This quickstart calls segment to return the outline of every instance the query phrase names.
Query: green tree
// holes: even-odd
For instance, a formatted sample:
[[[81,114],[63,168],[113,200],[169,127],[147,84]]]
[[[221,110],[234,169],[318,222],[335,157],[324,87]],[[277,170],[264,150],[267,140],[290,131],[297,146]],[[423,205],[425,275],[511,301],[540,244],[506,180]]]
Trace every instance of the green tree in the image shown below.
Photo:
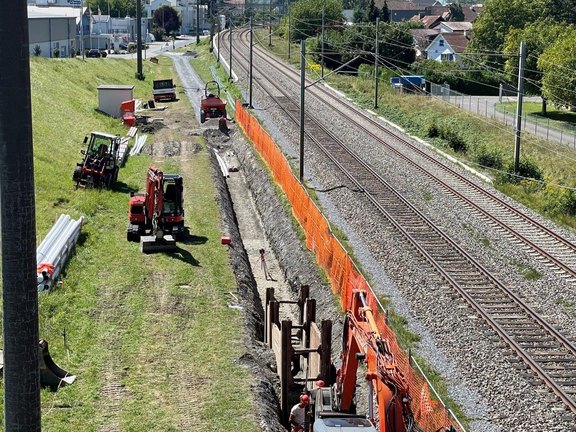
[[[524,29],[512,29],[506,37],[504,45],[504,53],[508,55],[505,65],[505,71],[509,76],[510,82],[515,82],[518,71],[519,61],[519,50],[520,42],[525,41],[527,55],[526,58],[524,75],[525,79],[524,89],[527,94],[541,95],[542,75],[542,71],[538,69],[537,63],[540,55],[558,39],[562,33],[566,32],[566,25],[554,22],[550,17],[540,21],[528,24]]]
[[[342,4],[341,0],[326,0],[322,2],[315,0],[300,0],[291,5],[291,31],[290,40],[295,41],[300,40],[315,36],[321,31],[322,10],[324,7],[325,13],[325,24],[327,29],[337,27],[343,26]],[[287,28],[287,18],[284,17],[281,26]]]
[[[170,34],[180,29],[182,23],[181,18],[177,11],[170,6],[164,5],[154,11],[152,19],[153,28],[161,28],[165,30],[165,34]]]
[[[451,3],[449,4],[450,14],[450,21],[459,22],[464,21],[465,18],[461,3],[459,2],[455,2],[457,3]]]
[[[544,50],[537,63],[537,67],[543,71],[542,84],[542,96],[556,103],[573,107],[576,106],[576,76],[574,72],[576,69],[576,30],[572,27],[568,27],[556,40],[551,46]]]
[[[548,0],[492,0],[485,3],[481,14],[474,24],[473,37],[467,49],[468,53],[474,56],[474,61],[479,61],[501,69],[505,60],[500,54],[503,48],[506,37],[512,28],[520,29],[532,22],[539,20],[544,6]]]

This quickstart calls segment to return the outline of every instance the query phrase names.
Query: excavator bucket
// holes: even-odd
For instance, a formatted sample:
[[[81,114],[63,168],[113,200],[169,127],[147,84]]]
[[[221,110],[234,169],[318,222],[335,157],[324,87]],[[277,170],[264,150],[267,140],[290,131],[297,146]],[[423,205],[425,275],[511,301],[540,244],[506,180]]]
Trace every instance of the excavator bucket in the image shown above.
[[[71,384],[76,380],[76,376],[73,375],[57,366],[51,357],[48,348],[48,342],[42,339],[39,342],[39,361],[40,381],[41,387],[49,387],[54,391],[61,387]],[[0,374],[3,370],[3,351],[0,349]]]
[[[162,238],[158,238],[153,235],[148,236],[141,236],[140,241],[140,249],[142,253],[149,253],[167,251],[172,251],[176,249],[176,242],[172,235],[166,235]]]
[[[41,385],[44,387],[49,387],[54,391],[61,387],[71,384],[76,380],[76,376],[57,366],[50,355],[48,348],[48,342],[42,339],[39,343],[39,361]]]

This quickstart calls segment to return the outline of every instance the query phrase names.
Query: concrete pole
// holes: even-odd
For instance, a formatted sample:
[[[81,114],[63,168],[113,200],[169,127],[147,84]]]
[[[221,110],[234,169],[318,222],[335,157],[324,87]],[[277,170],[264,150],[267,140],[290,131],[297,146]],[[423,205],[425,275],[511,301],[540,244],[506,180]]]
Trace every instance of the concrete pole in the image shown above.
[[[374,102],[373,106],[376,110],[378,107],[378,90],[379,78],[378,74],[379,74],[378,70],[379,56],[379,18],[376,18],[376,33],[375,44],[374,67]]]
[[[232,46],[233,48],[232,41],[232,37],[233,29],[232,18],[230,15],[229,20],[230,20],[229,29],[229,80],[233,80],[232,63],[233,58],[232,53],[233,51]]]
[[[324,78],[324,39],[325,19],[325,2],[324,2],[322,11],[321,32],[321,77]]]
[[[272,0],[269,0],[269,46],[272,46]]]
[[[144,80],[142,58],[142,39],[141,16],[142,16],[141,11],[142,7],[141,0],[136,0],[136,30],[137,36],[136,34],[137,40],[137,73],[136,77],[140,80]]]
[[[200,0],[196,0],[196,43],[199,44],[200,42]]]
[[[301,40],[301,63],[301,71],[300,110],[300,160],[299,167],[300,177],[300,181],[303,185],[304,179],[304,136],[305,102],[305,68],[306,64],[305,59],[305,40]]]
[[[83,6],[81,2],[80,7],[80,47],[82,55],[82,56],[83,61],[85,57],[84,50],[84,40],[83,35],[84,37],[83,16]]]
[[[252,109],[253,107],[253,22],[252,11],[250,14],[250,34],[249,41],[250,45],[249,56],[249,108]]]
[[[291,9],[290,0],[288,0],[288,59],[292,58],[291,57]]]
[[[520,156],[521,130],[522,122],[522,110],[524,86],[524,72],[526,53],[526,48],[525,43],[523,40],[520,45],[520,55],[518,77],[518,93],[516,114],[515,133],[514,168],[516,174],[519,170]]]
[[[22,0],[0,2],[0,12],[5,18],[0,23],[0,63],[2,67],[2,78],[0,82],[0,229],[2,270],[3,328],[3,354],[4,422],[2,430],[9,432],[39,432],[41,427],[39,352],[38,297],[36,273],[36,240],[34,170],[29,55],[29,37],[27,11],[27,2]]]
[[[221,37],[220,32],[221,32],[220,23],[220,19],[218,19],[217,26],[217,39],[218,37],[217,44],[217,63],[220,63],[220,41]]]

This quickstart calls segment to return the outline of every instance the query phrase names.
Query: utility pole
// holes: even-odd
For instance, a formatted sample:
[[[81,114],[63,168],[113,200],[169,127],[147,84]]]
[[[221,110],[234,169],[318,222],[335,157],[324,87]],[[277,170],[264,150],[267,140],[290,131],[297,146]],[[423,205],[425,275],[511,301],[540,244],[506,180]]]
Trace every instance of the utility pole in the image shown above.
[[[141,14],[141,0],[136,0],[136,17],[137,23],[136,21],[137,43],[137,71],[136,78],[139,80],[144,80],[142,58],[142,49]]]
[[[0,22],[2,79],[0,79],[0,224],[2,283],[2,291],[4,420],[2,429],[8,432],[41,432],[41,411],[39,357],[38,292],[37,290],[34,169],[31,100],[29,54],[29,36],[27,10],[27,2],[23,0],[0,2],[0,13],[7,18]]]
[[[269,0],[269,46],[272,46],[272,0]]]
[[[83,5],[81,1],[80,6],[80,22],[79,20],[80,26],[80,48],[82,55],[82,56],[83,61],[85,57],[84,48],[84,36],[83,15]]]
[[[249,54],[249,108],[252,109],[253,107],[253,96],[252,98],[253,90],[253,23],[252,10],[250,13],[250,36],[249,41],[250,47]]]
[[[522,116],[522,110],[524,86],[524,72],[526,53],[526,48],[525,43],[523,40],[520,45],[520,53],[518,77],[518,92],[515,127],[515,140],[514,163],[514,170],[516,174],[519,172],[520,154],[520,143]]]
[[[232,38],[233,26],[232,17],[230,13],[229,22],[230,20],[229,27],[229,78],[230,82],[233,78],[232,65],[233,56],[232,55],[233,50],[232,47]]]
[[[200,0],[196,0],[196,44],[199,44],[200,42]]]
[[[374,86],[375,90],[374,95],[374,109],[378,109],[378,88],[379,78],[378,73],[379,51],[379,18],[376,18],[376,37],[375,44],[374,67],[374,79],[375,81]]]
[[[323,4],[322,14],[321,31],[321,77],[324,78],[324,38],[325,18],[325,1]]]
[[[300,181],[303,185],[304,179],[304,129],[305,107],[305,69],[306,65],[305,56],[305,40],[303,39],[300,44],[301,46],[301,73],[300,110],[300,161],[299,165]]]
[[[288,59],[292,58],[291,57],[291,7],[290,0],[288,0]]]
[[[217,24],[217,39],[218,37],[217,44],[217,63],[220,63],[220,41],[221,37],[220,32],[221,32],[220,23],[220,19],[218,19]]]

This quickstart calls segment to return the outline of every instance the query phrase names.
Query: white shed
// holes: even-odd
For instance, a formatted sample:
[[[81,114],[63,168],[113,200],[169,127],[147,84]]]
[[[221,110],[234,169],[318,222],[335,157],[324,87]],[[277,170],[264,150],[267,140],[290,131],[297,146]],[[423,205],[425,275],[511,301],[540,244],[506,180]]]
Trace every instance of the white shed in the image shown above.
[[[98,86],[98,98],[99,102],[98,109],[102,112],[116,118],[121,118],[121,106],[122,102],[133,99],[133,93],[134,85],[125,85],[106,84]]]

